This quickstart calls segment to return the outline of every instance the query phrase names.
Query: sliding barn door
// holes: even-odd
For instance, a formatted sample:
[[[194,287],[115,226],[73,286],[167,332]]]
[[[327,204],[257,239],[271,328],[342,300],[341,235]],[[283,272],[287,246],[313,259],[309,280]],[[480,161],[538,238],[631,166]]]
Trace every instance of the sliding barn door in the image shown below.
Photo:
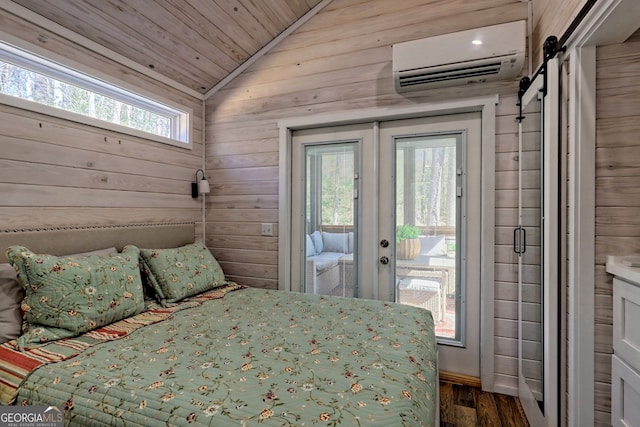
[[[528,419],[532,426],[554,426],[558,424],[560,336],[559,331],[559,268],[561,264],[559,254],[559,132],[559,70],[558,60],[549,61],[545,72],[536,78],[522,98],[522,113],[519,128],[519,225],[514,231],[514,250],[518,255],[519,315],[519,395]]]

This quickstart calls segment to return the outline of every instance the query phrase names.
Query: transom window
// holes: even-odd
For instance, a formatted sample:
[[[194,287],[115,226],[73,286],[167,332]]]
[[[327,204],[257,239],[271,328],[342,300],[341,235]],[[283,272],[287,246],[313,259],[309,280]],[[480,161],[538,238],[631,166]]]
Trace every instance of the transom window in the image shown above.
[[[35,111],[162,142],[189,148],[191,147],[189,136],[189,113],[169,105],[165,102],[160,102],[62,65],[9,44],[0,42],[0,102]]]

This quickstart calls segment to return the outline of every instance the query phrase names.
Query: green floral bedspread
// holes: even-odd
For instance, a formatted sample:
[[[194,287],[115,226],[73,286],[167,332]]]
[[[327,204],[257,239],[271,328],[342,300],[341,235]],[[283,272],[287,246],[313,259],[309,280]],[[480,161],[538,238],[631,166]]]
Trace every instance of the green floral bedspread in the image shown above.
[[[438,387],[435,339],[431,314],[423,309],[375,301],[346,299],[248,288],[227,294],[224,298],[208,301],[199,306],[176,312],[170,320],[146,326],[121,339],[99,344],[72,359],[43,366],[30,375],[19,391],[17,404],[65,406],[66,423],[78,425],[201,425],[224,426],[265,425],[428,426],[435,425]]]

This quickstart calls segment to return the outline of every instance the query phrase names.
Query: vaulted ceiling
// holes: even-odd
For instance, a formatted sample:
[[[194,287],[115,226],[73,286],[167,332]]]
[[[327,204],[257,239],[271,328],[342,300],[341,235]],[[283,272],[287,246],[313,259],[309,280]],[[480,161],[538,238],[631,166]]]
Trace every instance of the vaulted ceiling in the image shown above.
[[[200,93],[206,93],[234,70],[319,4],[323,0],[68,0],[54,1],[32,0],[11,0],[15,3],[130,60],[143,65],[168,78]]]

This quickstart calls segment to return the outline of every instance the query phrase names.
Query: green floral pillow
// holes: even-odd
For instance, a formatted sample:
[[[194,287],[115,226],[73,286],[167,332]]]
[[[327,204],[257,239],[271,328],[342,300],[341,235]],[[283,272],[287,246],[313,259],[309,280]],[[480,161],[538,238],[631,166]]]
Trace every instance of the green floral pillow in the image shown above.
[[[204,244],[200,243],[194,243],[182,247],[169,249],[140,249],[140,255],[142,267],[147,276],[148,283],[152,286],[160,303],[164,305],[181,300],[187,297],[209,290],[227,283],[223,272],[217,261]]]
[[[58,257],[50,255],[36,254],[22,246],[11,246],[7,252],[7,258],[18,273],[18,280],[25,290],[25,296],[22,306],[27,324],[27,331],[18,338],[18,348],[30,348],[35,343],[39,343],[76,336],[91,330],[142,312],[145,307],[139,264],[139,249],[134,246],[126,246],[122,253],[110,256],[76,256]]]

